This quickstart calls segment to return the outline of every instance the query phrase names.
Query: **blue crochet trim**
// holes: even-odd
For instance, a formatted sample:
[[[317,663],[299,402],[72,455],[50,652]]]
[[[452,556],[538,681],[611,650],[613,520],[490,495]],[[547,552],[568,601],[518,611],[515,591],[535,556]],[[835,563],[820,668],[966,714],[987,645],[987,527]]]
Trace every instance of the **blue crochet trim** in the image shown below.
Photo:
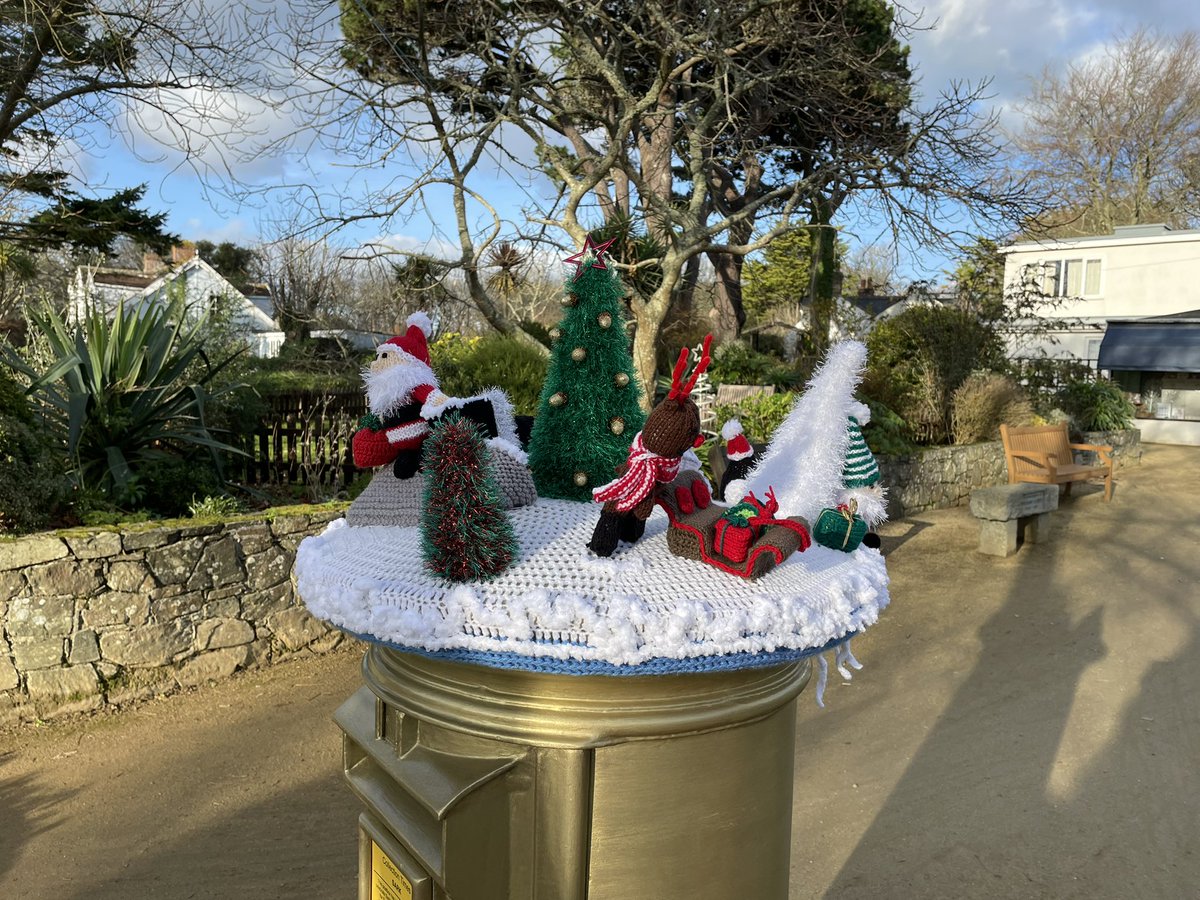
[[[341,630],[360,640],[433,659],[475,664],[490,667],[553,674],[619,676],[648,676],[738,670],[779,665],[800,660],[826,652],[853,638],[858,632],[852,632],[833,639],[820,647],[752,653],[747,652],[676,659],[660,657],[635,665],[619,665],[601,660],[563,660],[525,655],[509,652],[457,649],[433,651],[403,645],[345,629]]]

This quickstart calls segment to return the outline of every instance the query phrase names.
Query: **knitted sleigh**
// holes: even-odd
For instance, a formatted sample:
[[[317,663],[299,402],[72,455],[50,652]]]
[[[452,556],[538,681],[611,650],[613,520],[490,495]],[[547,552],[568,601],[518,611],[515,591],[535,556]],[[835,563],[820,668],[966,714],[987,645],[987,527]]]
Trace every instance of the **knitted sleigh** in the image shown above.
[[[757,578],[780,564],[794,552],[805,550],[811,543],[807,521],[795,515],[766,525],[746,550],[744,560],[731,559],[721,552],[718,531],[719,523],[729,507],[713,503],[704,508],[685,513],[679,509],[677,488],[684,488],[683,496],[690,495],[692,481],[703,480],[698,472],[689,469],[675,478],[665,490],[659,492],[657,501],[668,515],[667,545],[673,555],[699,560],[720,569],[744,578]]]

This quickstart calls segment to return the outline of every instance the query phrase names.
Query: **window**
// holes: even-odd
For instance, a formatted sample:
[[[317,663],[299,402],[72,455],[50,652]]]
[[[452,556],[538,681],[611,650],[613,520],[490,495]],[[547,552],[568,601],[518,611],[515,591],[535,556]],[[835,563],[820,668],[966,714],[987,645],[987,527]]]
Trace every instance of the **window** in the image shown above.
[[[1101,259],[1067,259],[1042,262],[1042,290],[1045,295],[1052,297],[1073,298],[1098,296],[1100,291]]]
[[[1042,290],[1045,295],[1053,297],[1062,296],[1059,289],[1061,282],[1060,276],[1061,270],[1061,264],[1058,260],[1043,264],[1043,273]]]

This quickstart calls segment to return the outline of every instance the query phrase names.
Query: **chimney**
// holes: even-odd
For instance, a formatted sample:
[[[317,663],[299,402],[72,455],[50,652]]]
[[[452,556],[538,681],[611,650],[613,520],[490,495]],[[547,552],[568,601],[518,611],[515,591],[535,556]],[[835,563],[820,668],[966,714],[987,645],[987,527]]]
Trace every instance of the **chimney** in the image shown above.
[[[163,271],[166,267],[162,259],[154,251],[144,251],[142,264],[144,273],[148,275],[154,275]]]
[[[177,266],[182,264],[196,256],[196,247],[192,244],[186,244],[173,246],[171,250],[171,265]]]
[[[859,288],[859,296],[872,296],[874,293],[873,279],[869,278],[861,278]]]

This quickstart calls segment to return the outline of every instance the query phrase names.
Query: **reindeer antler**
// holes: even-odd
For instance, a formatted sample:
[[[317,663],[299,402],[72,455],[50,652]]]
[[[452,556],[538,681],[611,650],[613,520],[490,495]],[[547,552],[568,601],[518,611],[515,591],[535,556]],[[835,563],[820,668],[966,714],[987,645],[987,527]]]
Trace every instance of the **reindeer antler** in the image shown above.
[[[708,334],[704,339],[700,359],[686,385],[682,384],[682,378],[684,374],[689,356],[689,351],[687,347],[681,348],[679,356],[672,375],[672,386],[666,399],[674,399],[682,404],[689,396],[701,374],[706,370],[711,360],[710,353],[712,334]]]
[[[690,379],[678,398],[681,402],[689,396],[700,376],[707,368],[711,360],[710,353],[710,348],[713,337],[711,333],[705,337],[702,348],[701,357]]]
[[[673,370],[671,388],[669,393],[667,399],[682,399],[686,397],[686,392],[681,395],[682,387],[681,379],[686,369],[689,353],[688,347],[685,347],[681,349],[676,365]]]
[[[681,348],[679,356],[672,375],[672,386],[666,399],[674,399],[681,403],[688,398],[699,377],[706,369],[710,362],[710,348],[713,336],[710,334],[705,337],[702,348],[701,357],[691,377],[685,385],[681,384],[689,356],[689,351],[687,347]]]

